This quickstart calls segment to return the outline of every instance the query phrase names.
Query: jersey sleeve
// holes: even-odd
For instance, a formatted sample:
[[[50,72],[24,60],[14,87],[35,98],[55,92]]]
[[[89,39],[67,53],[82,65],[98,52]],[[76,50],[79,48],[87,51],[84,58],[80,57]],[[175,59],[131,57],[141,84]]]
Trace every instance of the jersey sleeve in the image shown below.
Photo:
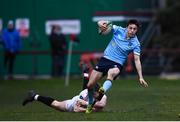
[[[140,55],[141,49],[140,48],[140,44],[139,44],[136,46],[135,47],[133,51],[134,54],[139,55]]]
[[[119,26],[113,25],[112,30],[113,34],[114,33],[117,31],[118,27]]]
[[[114,33],[118,32],[116,31],[118,30],[122,31],[124,28],[120,26],[114,25],[112,27],[112,32]]]

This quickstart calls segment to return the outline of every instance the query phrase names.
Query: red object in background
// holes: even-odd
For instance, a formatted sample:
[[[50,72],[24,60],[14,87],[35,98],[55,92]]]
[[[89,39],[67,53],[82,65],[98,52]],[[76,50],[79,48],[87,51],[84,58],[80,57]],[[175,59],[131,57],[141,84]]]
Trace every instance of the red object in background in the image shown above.
[[[74,42],[79,43],[79,40],[75,34],[70,34],[69,39],[70,37],[70,41]]]
[[[74,41],[76,39],[76,35],[74,34],[70,34],[70,41]]]
[[[89,74],[91,74],[91,72],[93,69],[94,65],[96,65],[98,61],[103,55],[103,53],[99,53],[93,52],[95,53],[83,53],[80,58],[80,68],[81,66],[81,65],[85,64],[89,70]]]

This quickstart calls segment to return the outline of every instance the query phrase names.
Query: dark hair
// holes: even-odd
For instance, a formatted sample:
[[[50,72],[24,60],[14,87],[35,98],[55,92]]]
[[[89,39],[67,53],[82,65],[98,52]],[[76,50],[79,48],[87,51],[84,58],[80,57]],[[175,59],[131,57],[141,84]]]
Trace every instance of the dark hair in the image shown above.
[[[134,19],[130,19],[127,24],[128,27],[130,24],[135,24],[138,28],[141,27],[140,22],[138,20]]]

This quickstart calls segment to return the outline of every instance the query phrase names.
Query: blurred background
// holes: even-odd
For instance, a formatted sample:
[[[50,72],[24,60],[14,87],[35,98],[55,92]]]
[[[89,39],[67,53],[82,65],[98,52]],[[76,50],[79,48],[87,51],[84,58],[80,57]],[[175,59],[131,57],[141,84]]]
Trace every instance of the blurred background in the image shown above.
[[[91,69],[97,61],[102,55],[103,51],[111,38],[112,35],[102,36],[98,35],[97,25],[96,22],[102,19],[109,20],[118,25],[125,27],[128,20],[132,18],[138,19],[141,23],[142,26],[138,34],[140,42],[142,46],[142,55],[141,57],[144,75],[151,75],[166,78],[180,78],[180,63],[179,65],[180,57],[179,53],[180,51],[180,29],[179,31],[180,23],[180,2],[176,0],[77,0],[8,0],[1,0],[0,15],[0,30],[1,34],[0,43],[0,79],[19,78],[25,79],[41,77],[40,78],[62,77],[68,79],[72,76],[81,76],[81,64],[86,64]],[[4,35],[3,31],[8,25],[13,25],[14,27],[19,33],[21,45],[16,53],[17,54],[14,61],[14,66],[9,66],[10,68],[4,64]],[[131,54],[128,59],[122,75],[122,77],[126,77],[136,75],[136,71],[134,67],[133,58]],[[53,36],[53,28],[55,34]]]

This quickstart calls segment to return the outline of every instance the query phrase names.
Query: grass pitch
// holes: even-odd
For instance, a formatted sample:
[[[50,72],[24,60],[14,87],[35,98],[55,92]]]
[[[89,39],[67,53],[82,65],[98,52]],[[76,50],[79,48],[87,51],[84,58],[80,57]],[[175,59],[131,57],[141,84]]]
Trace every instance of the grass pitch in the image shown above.
[[[17,121],[21,120],[21,121],[25,120],[29,121],[34,120],[40,121],[43,120],[47,120],[66,121],[64,120],[73,121],[73,120],[80,121],[93,121],[98,120],[107,121],[105,120],[112,121],[116,120],[118,121],[125,120],[132,121],[144,121],[148,120],[153,121],[157,120],[168,121],[173,121],[177,120],[180,121],[178,115],[180,112],[180,80],[161,80],[157,78],[148,78],[145,80],[149,81],[149,88],[144,88],[139,85],[137,79],[131,79],[119,79],[114,82],[112,87],[107,94],[108,98],[107,105],[103,112],[88,114],[80,113],[76,113],[60,112],[50,108],[38,102],[34,102],[24,107],[21,105],[22,101],[28,90],[34,90],[42,95],[50,96],[59,100],[63,100],[71,98],[80,92],[82,88],[82,79],[71,79],[70,86],[66,87],[64,85],[64,79],[38,80],[14,80],[10,81],[6,80],[0,80],[0,120]]]

